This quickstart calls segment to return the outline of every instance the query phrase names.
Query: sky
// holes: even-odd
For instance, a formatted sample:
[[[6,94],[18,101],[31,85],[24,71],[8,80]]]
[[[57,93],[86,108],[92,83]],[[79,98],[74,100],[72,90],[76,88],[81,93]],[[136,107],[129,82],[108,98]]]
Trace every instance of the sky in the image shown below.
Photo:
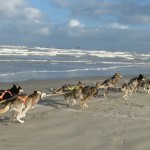
[[[150,0],[0,0],[0,45],[13,45],[36,46],[44,47],[63,48],[75,48],[97,50],[101,49],[106,50],[150,50]]]

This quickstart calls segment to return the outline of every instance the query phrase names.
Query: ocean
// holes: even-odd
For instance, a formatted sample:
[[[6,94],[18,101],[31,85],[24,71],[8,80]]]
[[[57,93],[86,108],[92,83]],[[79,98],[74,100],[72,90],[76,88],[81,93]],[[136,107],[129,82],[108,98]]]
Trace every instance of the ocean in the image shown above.
[[[76,77],[102,77],[107,76],[107,77],[111,76],[115,73],[118,72],[125,76],[137,76],[141,73],[145,75],[150,75],[150,52],[146,51],[133,51],[123,50],[125,51],[118,50],[114,51],[100,50],[91,50],[69,49],[62,49],[39,47],[13,46],[0,46],[0,82],[13,82],[29,80],[34,79],[36,80],[41,79],[68,79]]]

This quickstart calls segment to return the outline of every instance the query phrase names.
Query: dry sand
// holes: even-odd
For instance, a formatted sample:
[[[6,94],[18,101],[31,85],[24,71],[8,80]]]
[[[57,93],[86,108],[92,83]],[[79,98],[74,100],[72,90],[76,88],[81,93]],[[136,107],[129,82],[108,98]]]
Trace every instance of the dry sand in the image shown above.
[[[123,93],[119,92],[111,92],[111,97],[105,99],[102,94],[104,91],[100,91],[101,94],[99,98],[93,99],[88,108],[82,111],[79,107],[79,101],[75,106],[71,108],[66,107],[62,96],[47,97],[44,101],[40,101],[35,107],[27,113],[24,125],[16,122],[11,122],[12,112],[0,116],[0,150],[149,150],[150,148],[150,95],[149,95],[141,90],[129,97],[127,101],[123,100],[122,97]],[[48,93],[51,87],[56,88],[66,83],[75,83],[80,79],[71,79],[69,80],[43,80],[37,81],[35,80],[23,82],[20,82],[17,84],[21,85],[25,92],[29,94],[36,90],[42,90]],[[90,78],[88,79],[81,79],[87,85],[92,85],[96,81],[103,81],[103,78]],[[12,86],[12,83],[1,83],[1,87],[6,89]],[[127,79],[122,79],[123,83]]]

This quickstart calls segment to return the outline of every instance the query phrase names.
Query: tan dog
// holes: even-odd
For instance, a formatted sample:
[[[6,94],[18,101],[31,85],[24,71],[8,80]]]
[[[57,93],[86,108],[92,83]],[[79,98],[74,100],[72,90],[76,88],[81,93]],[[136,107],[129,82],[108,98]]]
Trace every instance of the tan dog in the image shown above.
[[[17,98],[11,101],[6,102],[5,106],[4,107],[0,109],[0,114],[3,114],[9,111],[10,110],[12,110],[17,113],[16,116],[13,117],[17,118],[15,119],[21,123],[24,123],[23,119],[22,121],[21,118],[25,117],[27,111],[28,111],[33,107],[34,107],[35,104],[37,104],[37,102],[46,94],[41,92],[42,91],[34,91],[34,93],[30,95],[23,95],[17,96]]]
[[[119,73],[117,73],[115,74],[111,77],[112,78],[106,79],[101,85],[98,81],[97,84],[98,88],[101,89],[106,89],[106,92],[104,94],[105,99],[109,94],[109,88],[117,88],[117,86],[119,83],[119,81],[122,77],[123,76]]]
[[[96,83],[96,86],[85,86],[82,90],[82,92],[80,98],[80,108],[85,109],[83,108],[88,107],[87,103],[90,102],[92,97],[96,97],[98,94],[98,87]]]
[[[150,94],[150,80],[148,78],[144,78],[143,80],[139,82],[139,88],[143,88],[144,91],[149,93],[147,94]]]
[[[146,80],[148,81],[144,84],[144,88],[145,90],[143,91],[148,92],[149,95],[150,93],[150,80]]]
[[[136,92],[139,88],[143,86],[144,87],[144,91],[145,89],[146,91],[145,86],[148,85],[148,81],[147,83],[145,79],[144,80],[144,75],[141,74],[137,77],[135,77],[129,80],[131,81],[128,83],[126,81],[125,85],[124,83],[121,89],[122,92],[123,90],[124,94],[123,98],[124,98],[126,101],[128,97],[134,93],[136,93]]]
[[[128,95],[132,95],[132,90],[129,84],[130,83],[124,83],[122,86],[121,91],[124,92],[123,98],[125,99],[123,100],[128,100],[126,99],[130,96]]]
[[[82,97],[82,90],[84,87],[84,85],[80,84],[82,85],[78,86],[78,88],[76,88],[69,93],[64,96],[67,98],[67,103],[69,104],[66,104],[70,107],[74,106],[76,104],[76,100],[78,99],[82,99],[83,95]]]
[[[69,100],[70,98],[68,97],[72,97],[74,95],[76,97],[78,96],[76,95],[80,90],[83,86],[84,88],[84,86],[83,82],[79,81],[78,82],[76,85],[68,84],[63,85],[61,88],[57,89],[53,89],[51,90],[53,94],[65,93],[64,96],[65,101],[67,105],[68,106],[72,105]],[[76,103],[75,100],[74,103]]]
[[[143,74],[139,74],[139,76],[137,77],[135,77],[130,80],[129,84],[131,88],[132,93],[136,93],[137,89],[138,91],[139,89],[142,85],[143,83],[141,82],[145,82],[145,79]]]
[[[97,85],[95,86],[89,86],[81,87],[78,89],[73,91],[71,96],[70,97],[69,106],[73,106],[76,102],[77,99],[81,100],[80,101],[80,108],[85,109],[83,108],[88,107],[87,102],[88,102],[90,101],[92,97],[94,97],[98,95],[98,90]]]

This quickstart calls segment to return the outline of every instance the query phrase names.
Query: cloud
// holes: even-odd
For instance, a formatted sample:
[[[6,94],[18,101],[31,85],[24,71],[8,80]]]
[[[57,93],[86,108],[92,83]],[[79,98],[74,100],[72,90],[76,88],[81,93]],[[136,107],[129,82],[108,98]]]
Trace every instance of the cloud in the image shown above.
[[[34,21],[32,22],[36,21],[41,20],[41,19],[43,15],[43,13],[39,10],[35,8],[28,6],[25,0],[7,0],[3,1],[0,1],[0,11],[1,17],[0,15],[0,20],[7,21],[7,20],[12,21]]]
[[[19,15],[20,14],[19,12],[25,5],[25,4],[24,0],[7,0],[3,1],[1,0],[0,3],[0,7],[1,5],[0,10],[0,15],[1,13],[0,19],[12,19]]]
[[[68,23],[69,27],[84,27],[84,23],[83,25],[79,20],[75,19],[71,19],[71,21],[70,19]]]
[[[75,27],[80,26],[80,22],[79,21],[75,19],[71,19],[69,22],[69,26],[71,27]]]
[[[27,7],[28,8],[24,8],[23,12],[22,10],[22,16],[23,14],[25,18],[29,21],[33,21],[38,22],[40,19],[41,21],[42,15],[41,11],[35,8]]]
[[[1,0],[0,3],[0,14],[1,14],[0,18],[1,24],[0,33],[6,32],[5,33],[9,32],[10,34],[16,32],[16,34],[20,34],[21,35],[26,34],[37,35],[46,36],[50,34],[50,23],[47,23],[45,19],[44,21],[44,15],[42,11],[36,8],[32,7],[24,0],[7,0],[3,1]]]
[[[114,29],[128,29],[129,27],[125,25],[122,25],[118,23],[111,23],[106,27]]]
[[[128,0],[124,1],[120,0],[47,0],[43,1],[39,0],[32,0],[32,6],[29,0],[0,0],[0,22],[1,20],[0,29],[0,43],[3,44],[4,40],[8,43],[21,43],[47,46],[62,47],[66,48],[69,47],[75,47],[78,45],[82,48],[90,49],[95,48],[97,49],[128,48],[134,47],[139,48],[143,47],[150,46],[148,39],[150,38],[149,34],[150,14],[150,1],[144,2],[140,0]],[[147,30],[144,29],[142,25],[147,25]],[[42,8],[38,5],[42,4]],[[141,30],[134,30],[139,28]],[[49,5],[46,3],[49,2]],[[43,4],[44,2],[46,6]]]
[[[66,0],[52,0],[53,2],[58,8],[65,9],[69,10],[70,13],[72,18],[82,18],[97,22],[104,22],[108,23],[117,22],[120,24],[128,24],[132,25],[137,24],[146,24],[144,23],[150,24],[150,2],[148,1],[132,0],[133,1],[129,0],[124,1],[120,0],[103,0],[99,1],[95,0],[88,0],[90,1],[84,0],[78,0],[74,1]]]

